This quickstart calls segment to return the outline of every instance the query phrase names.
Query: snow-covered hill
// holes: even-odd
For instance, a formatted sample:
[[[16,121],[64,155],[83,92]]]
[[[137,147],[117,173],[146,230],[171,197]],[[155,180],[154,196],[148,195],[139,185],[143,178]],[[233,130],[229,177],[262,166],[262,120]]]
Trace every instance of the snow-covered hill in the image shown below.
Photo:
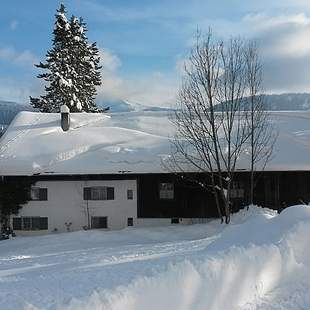
[[[269,95],[265,95],[265,109],[271,111],[285,111],[310,110],[310,94],[308,93],[285,93],[287,94]]]
[[[265,95],[265,105],[267,110],[278,111],[310,110],[310,94],[305,93],[303,94],[294,93],[290,94],[270,95]],[[173,108],[166,107],[150,106],[132,102],[125,100],[98,100],[97,105],[102,108],[110,108],[109,113],[128,112],[139,112],[143,111],[162,112],[166,111],[167,112],[173,110]],[[0,125],[8,125],[15,116],[19,111],[33,111],[32,107],[29,105],[12,102],[4,101],[0,101]]]
[[[136,111],[134,112],[149,111],[169,111],[173,109],[171,108],[165,107],[149,106],[138,103],[130,102],[126,100],[106,100],[102,102],[99,101],[97,104],[102,108],[110,107],[109,112],[112,113],[125,112],[129,112]]]
[[[264,104],[266,110],[275,111],[298,111],[300,110],[305,111],[310,110],[310,93],[285,93],[283,94],[268,94],[264,96]],[[131,102],[126,100],[106,100],[102,102],[99,101],[98,104],[102,108],[110,106],[110,113],[118,112],[143,111],[170,111],[174,109],[171,107],[163,107],[149,106],[138,103]]]
[[[0,309],[11,310],[21,309],[114,310],[164,310],[168,309],[197,310],[291,310],[310,309],[310,238],[310,207],[306,206],[289,207],[277,216],[273,210],[252,207],[249,211],[243,210],[233,216],[231,225],[220,224],[217,220],[198,225],[180,225],[152,228],[129,228],[122,231],[107,232],[98,230],[34,237],[21,237],[0,242]]]
[[[270,94],[264,96],[264,104],[266,110],[275,111],[305,111],[310,110],[310,94],[306,93],[286,93],[282,94]],[[137,103],[130,102],[125,100],[115,100],[113,101],[109,101],[99,102],[100,107],[110,107],[110,112],[119,112],[142,111],[169,111],[173,108],[163,107],[149,106]]]

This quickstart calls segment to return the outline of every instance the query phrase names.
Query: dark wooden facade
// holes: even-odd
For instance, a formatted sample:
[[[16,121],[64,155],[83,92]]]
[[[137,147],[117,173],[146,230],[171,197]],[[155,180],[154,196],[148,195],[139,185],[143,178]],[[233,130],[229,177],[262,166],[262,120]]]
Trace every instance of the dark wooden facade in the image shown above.
[[[138,179],[138,217],[145,218],[195,218],[216,217],[217,213],[213,196],[210,191],[208,191],[190,182],[185,181],[175,175],[163,174],[151,174],[149,175],[140,175]],[[174,199],[160,199],[159,194],[159,187],[160,183],[174,183]]]
[[[279,172],[264,172],[259,179],[255,191],[255,202],[260,205],[271,208],[276,209],[282,208],[283,204],[287,206],[304,203],[308,204],[310,201],[310,171],[291,171],[289,172],[283,171]]]
[[[30,177],[35,181],[43,180],[47,181],[58,180],[68,181],[73,180],[110,180],[133,179],[137,180],[137,188],[138,218],[196,218],[217,217],[217,211],[213,195],[208,191],[183,178],[172,174],[115,174],[113,175],[55,175],[43,176],[39,175]],[[279,209],[291,205],[310,202],[310,171],[292,171],[288,172],[284,171],[279,172],[278,171],[260,173],[255,190],[254,203],[258,205],[275,209]],[[237,172],[234,180],[243,191],[243,195],[233,198],[232,210],[235,212],[249,203],[249,172]],[[173,199],[161,199],[159,193],[159,187],[160,183],[174,183],[174,195]],[[197,178],[206,177],[200,174],[190,176]],[[11,177],[16,179],[18,183],[18,177]]]

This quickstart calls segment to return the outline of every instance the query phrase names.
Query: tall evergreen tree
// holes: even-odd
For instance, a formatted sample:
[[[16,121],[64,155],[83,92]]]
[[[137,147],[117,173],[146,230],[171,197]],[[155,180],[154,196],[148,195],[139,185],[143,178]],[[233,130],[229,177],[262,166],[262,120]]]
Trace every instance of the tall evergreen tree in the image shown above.
[[[97,93],[96,86],[101,86],[101,75],[99,70],[101,69],[99,51],[95,43],[89,44],[86,34],[87,30],[86,25],[81,17],[79,20],[74,16],[72,16],[70,21],[71,37],[72,46],[71,50],[72,54],[72,66],[74,70],[72,71],[75,75],[72,78],[77,89],[77,97],[82,106],[82,111],[97,112],[99,111],[95,103],[95,97]]]
[[[57,11],[55,25],[53,33],[52,49],[47,52],[46,59],[46,63],[40,62],[37,67],[47,71],[47,72],[38,75],[38,78],[44,79],[47,84],[45,87],[46,94],[36,98],[30,97],[31,104],[36,108],[43,112],[59,112],[61,105],[66,104],[72,112],[86,111],[87,112],[97,112],[100,110],[95,105],[96,86],[101,85],[100,67],[99,63],[100,59],[98,49],[95,43],[89,45],[87,41],[85,24],[80,18],[80,22],[74,15],[69,21],[67,21],[65,8],[63,3]]]

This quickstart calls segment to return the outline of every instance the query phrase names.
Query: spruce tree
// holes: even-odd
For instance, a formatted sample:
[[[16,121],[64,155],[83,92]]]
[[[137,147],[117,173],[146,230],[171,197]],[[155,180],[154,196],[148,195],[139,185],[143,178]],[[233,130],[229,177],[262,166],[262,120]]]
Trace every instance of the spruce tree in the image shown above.
[[[60,7],[57,11],[55,25],[53,33],[52,49],[47,52],[46,59],[46,63],[39,63],[37,67],[47,71],[47,72],[38,75],[38,78],[43,78],[47,84],[45,87],[46,94],[36,98],[30,97],[31,104],[36,108],[43,112],[59,112],[61,105],[66,104],[72,112],[86,111],[87,112],[97,112],[99,111],[95,104],[96,86],[101,85],[100,67],[99,62],[100,61],[98,48],[95,43],[88,45],[86,34],[87,30],[82,20],[79,21],[76,17],[72,16],[69,23],[66,17],[65,7],[62,3]]]
[[[82,106],[82,111],[93,112],[98,112],[99,110],[95,104],[96,86],[101,86],[101,76],[100,71],[101,67],[99,64],[100,60],[99,51],[95,43],[89,44],[86,34],[87,30],[86,25],[81,17],[79,20],[74,16],[72,16],[70,22],[71,36],[72,48],[71,46],[72,58],[72,64],[74,76],[72,78],[77,89],[77,97]]]
[[[47,84],[45,87],[46,94],[41,96],[40,98],[34,98],[30,97],[31,104],[36,108],[43,112],[58,112],[61,105],[65,103],[69,106],[70,102],[68,97],[70,84],[67,62],[68,63],[69,54],[70,26],[65,15],[65,8],[62,4],[55,15],[56,19],[53,34],[54,37],[52,41],[53,45],[52,49],[47,52],[46,59],[46,63],[39,62],[41,63],[35,66],[48,71],[38,75],[38,78],[44,79]]]

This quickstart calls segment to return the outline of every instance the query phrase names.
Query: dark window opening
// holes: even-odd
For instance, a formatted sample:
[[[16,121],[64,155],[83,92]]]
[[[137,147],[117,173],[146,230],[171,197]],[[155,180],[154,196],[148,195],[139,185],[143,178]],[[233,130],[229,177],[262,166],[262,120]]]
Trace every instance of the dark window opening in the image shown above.
[[[179,224],[180,221],[179,218],[172,218],[171,220],[171,224]]]
[[[47,230],[48,228],[48,218],[46,217],[40,217],[40,230]]]
[[[159,186],[159,198],[162,199],[174,199],[174,184],[172,183],[160,183]]]
[[[133,200],[133,190],[132,189],[128,189],[127,192],[127,200]]]
[[[114,187],[85,187],[84,190],[84,200],[114,200]]]
[[[107,217],[91,217],[91,226],[93,229],[108,228],[107,219]]]
[[[232,187],[230,191],[230,197],[233,198],[244,198],[244,187],[242,182],[235,181],[233,182],[232,183]]]
[[[46,217],[16,217],[14,218],[13,219],[13,230],[47,230],[48,228],[48,218]]]
[[[13,218],[13,230],[22,230],[22,223],[21,218]]]
[[[31,222],[32,222],[32,218],[28,217],[24,217],[26,218],[22,218],[22,230],[32,230],[31,227],[32,227]]]
[[[127,226],[133,226],[133,218],[131,217],[127,219]]]
[[[48,199],[47,192],[47,188],[32,187],[30,193],[31,200],[36,201],[47,201]]]

